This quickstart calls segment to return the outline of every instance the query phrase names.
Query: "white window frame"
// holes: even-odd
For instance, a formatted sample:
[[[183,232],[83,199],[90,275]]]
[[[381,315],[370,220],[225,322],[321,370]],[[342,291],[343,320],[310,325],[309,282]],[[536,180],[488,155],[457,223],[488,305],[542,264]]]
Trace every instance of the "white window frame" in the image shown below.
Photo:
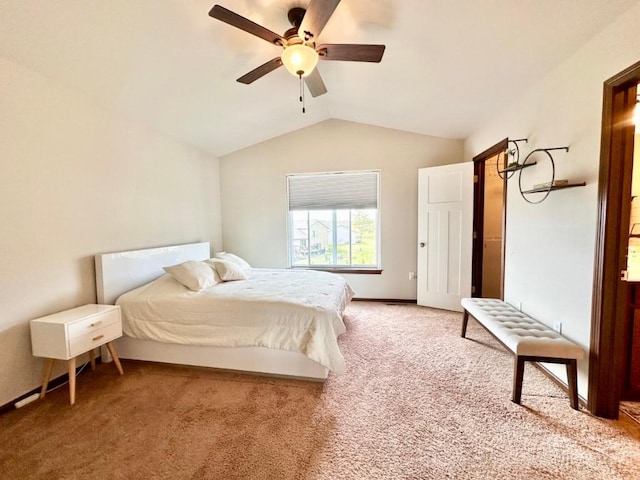
[[[289,268],[298,268],[328,270],[357,271],[370,271],[381,272],[381,197],[380,192],[381,174],[380,170],[361,170],[357,171],[341,171],[287,174],[286,179],[287,193],[286,197],[287,233],[287,260]],[[375,237],[376,250],[375,255],[375,265],[368,266],[354,265],[344,265],[336,264],[337,251],[334,247],[334,264],[315,265],[311,264],[299,265],[294,265],[293,250],[295,229],[292,223],[291,196],[290,183],[292,179],[303,177],[307,179],[320,178],[330,180],[329,176],[342,175],[359,176],[375,175],[376,182],[375,193],[376,226]],[[337,210],[349,210],[349,224],[351,228],[352,210],[359,210],[368,208],[357,206],[351,208],[309,208],[305,211],[318,210],[333,210],[333,222],[336,226],[333,230],[333,245],[337,244],[337,223],[335,218]],[[307,246],[310,255],[311,248],[310,225],[307,225]],[[349,258],[351,259],[351,250],[353,246],[353,239],[350,239],[349,245],[350,253]]]

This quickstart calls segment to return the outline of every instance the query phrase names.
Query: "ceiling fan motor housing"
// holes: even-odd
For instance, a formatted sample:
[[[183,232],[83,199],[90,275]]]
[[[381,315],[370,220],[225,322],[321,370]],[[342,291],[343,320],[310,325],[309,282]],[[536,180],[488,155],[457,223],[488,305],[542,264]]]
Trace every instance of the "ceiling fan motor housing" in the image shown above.
[[[306,9],[301,7],[293,7],[288,12],[288,19],[291,24],[297,31],[301,24],[306,12]]]
[[[283,34],[283,36],[287,41],[288,45],[290,45],[299,43],[303,43],[301,38],[300,38],[298,34],[298,30],[294,27],[293,27],[289,29]]]

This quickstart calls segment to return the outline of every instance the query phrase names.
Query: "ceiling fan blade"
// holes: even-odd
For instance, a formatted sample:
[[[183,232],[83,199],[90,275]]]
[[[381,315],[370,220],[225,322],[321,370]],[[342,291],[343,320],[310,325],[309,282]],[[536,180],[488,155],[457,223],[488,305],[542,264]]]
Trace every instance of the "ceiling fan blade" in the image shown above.
[[[340,0],[311,0],[309,4],[301,24],[298,30],[298,34],[304,41],[316,41],[329,19],[340,2]]]
[[[385,49],[385,45],[360,44],[322,44],[317,49],[321,59],[326,60],[349,61],[372,62],[377,63],[381,61]]]
[[[237,79],[238,82],[245,84],[250,84],[268,73],[283,65],[280,57],[276,57],[271,60],[249,72],[243,76]]]
[[[214,5],[214,7],[210,10],[209,15],[214,18],[252,34],[274,44],[283,46],[287,44],[286,40],[280,35],[267,29],[256,23],[229,10],[219,5]]]
[[[313,97],[317,97],[328,92],[322,78],[317,67],[307,76],[303,78],[312,96]]]

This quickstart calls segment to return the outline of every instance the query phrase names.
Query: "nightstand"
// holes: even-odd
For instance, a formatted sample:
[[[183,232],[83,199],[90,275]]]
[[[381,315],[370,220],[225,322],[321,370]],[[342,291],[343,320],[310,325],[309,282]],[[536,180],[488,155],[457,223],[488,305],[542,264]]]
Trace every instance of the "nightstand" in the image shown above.
[[[76,371],[76,357],[84,353],[89,352],[92,369],[95,369],[95,349],[103,345],[107,347],[120,374],[124,373],[115,349],[112,345],[111,341],[122,336],[122,325],[119,306],[108,305],[89,304],[36,319],[30,322],[31,331],[32,351],[33,355],[46,358],[43,373],[43,382],[40,398],[44,398],[52,370],[56,359],[68,361],[68,366],[70,401],[71,406],[75,403]]]

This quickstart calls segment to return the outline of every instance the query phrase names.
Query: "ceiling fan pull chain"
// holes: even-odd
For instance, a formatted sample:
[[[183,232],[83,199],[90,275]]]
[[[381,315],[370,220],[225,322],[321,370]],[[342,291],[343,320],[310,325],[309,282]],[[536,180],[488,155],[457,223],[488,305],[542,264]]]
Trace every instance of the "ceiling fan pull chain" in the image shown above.
[[[305,107],[305,103],[304,86],[302,76],[302,72],[299,73],[300,89],[300,93],[299,100],[302,104],[302,113],[306,113]]]

